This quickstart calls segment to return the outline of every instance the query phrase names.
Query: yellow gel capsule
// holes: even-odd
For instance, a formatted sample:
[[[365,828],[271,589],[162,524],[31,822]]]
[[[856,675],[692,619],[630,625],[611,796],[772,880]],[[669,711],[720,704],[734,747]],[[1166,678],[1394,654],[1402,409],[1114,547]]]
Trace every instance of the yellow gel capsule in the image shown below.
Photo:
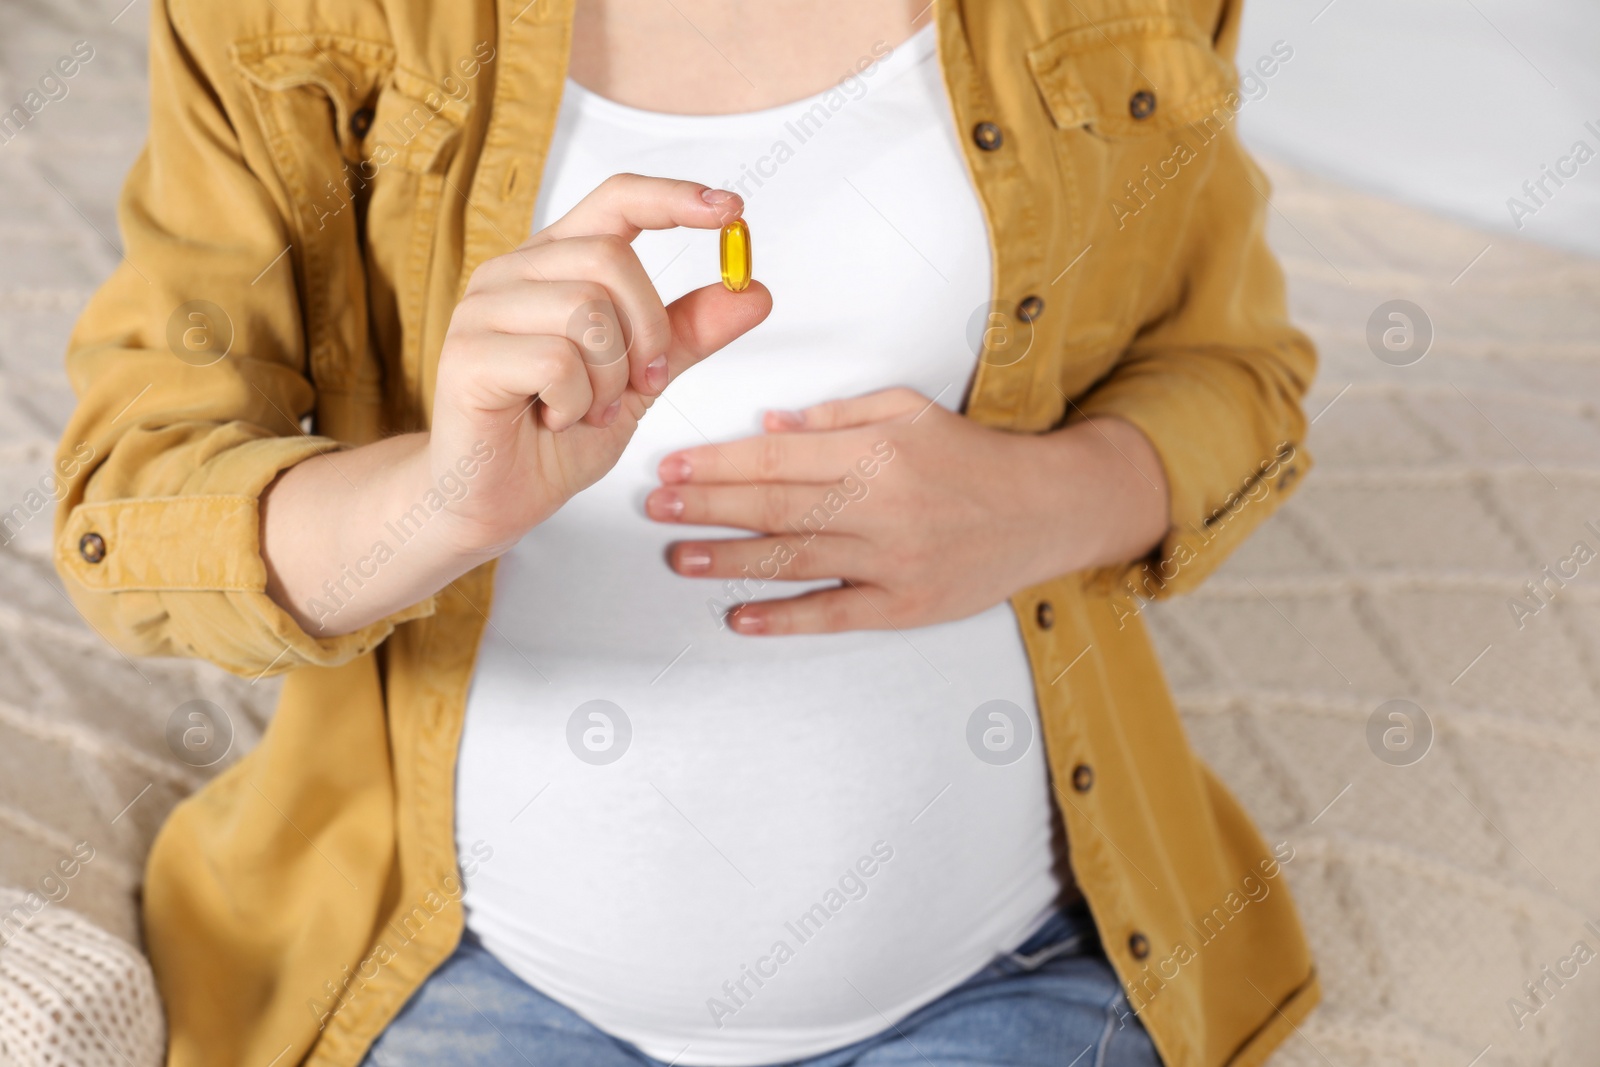
[[[752,275],[752,246],[748,227],[742,218],[725,225],[721,230],[720,245],[722,282],[728,290],[736,292],[744,291],[749,285]]]

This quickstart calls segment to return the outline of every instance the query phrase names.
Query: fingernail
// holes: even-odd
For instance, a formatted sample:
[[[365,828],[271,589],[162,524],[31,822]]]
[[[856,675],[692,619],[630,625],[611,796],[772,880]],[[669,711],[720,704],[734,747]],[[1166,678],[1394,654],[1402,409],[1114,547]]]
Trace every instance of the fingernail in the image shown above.
[[[666,356],[662,355],[649,362],[645,369],[645,376],[647,387],[654,392],[659,392],[667,382],[667,361]]]
[[[620,399],[611,403],[604,411],[602,415],[602,420],[604,424],[609,425],[614,421],[620,411],[621,403]]]
[[[684,502],[677,494],[670,491],[659,490],[651,493],[647,498],[646,505],[647,512],[652,518],[661,519],[678,519],[684,512]]]
[[[799,429],[804,427],[805,423],[804,415],[800,412],[789,410],[775,410],[768,411],[768,417],[782,429]]]
[[[766,624],[764,619],[758,615],[740,610],[730,614],[727,619],[732,628],[738,632],[745,634],[760,634],[766,631]]]
[[[724,206],[737,198],[735,194],[729,191],[715,188],[709,188],[702,191],[701,196],[704,201],[711,206],[718,207]]]
[[[669,456],[660,464],[659,475],[664,482],[673,483],[680,483],[687,482],[691,475],[691,468],[688,460],[681,456]]]
[[[679,551],[677,557],[678,571],[685,573],[702,573],[709,570],[711,565],[711,557],[708,551],[700,548],[684,548]]]

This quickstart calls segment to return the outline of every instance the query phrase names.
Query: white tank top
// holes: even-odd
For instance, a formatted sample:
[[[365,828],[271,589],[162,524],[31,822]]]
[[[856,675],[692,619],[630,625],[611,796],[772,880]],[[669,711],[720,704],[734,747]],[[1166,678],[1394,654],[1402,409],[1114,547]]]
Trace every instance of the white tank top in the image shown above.
[[[610,473],[521,540],[499,563],[494,604],[469,698],[459,762],[457,838],[463,851],[468,924],[497,958],[532,986],[654,1057],[683,1064],[750,1065],[808,1057],[870,1036],[954,987],[1038,928],[1061,890],[1052,864],[1050,795],[1028,660],[1008,604],[957,622],[915,629],[767,638],[734,635],[718,614],[742,599],[785,596],[830,583],[754,582],[741,590],[672,573],[662,555],[672,540],[745,532],[654,524],[642,512],[658,463],[672,449],[759,434],[761,413],[901,384],[956,408],[977,364],[969,327],[988,300],[991,274],[985,225],[957,143],[929,26],[893,51],[881,45],[839,89],[766,111],[720,116],[664,115],[621,106],[568,81],[533,226],[541,229],[615,171],[671,176],[732,188],[745,195],[757,276],[775,296],[771,318],[670,385]],[[665,301],[718,279],[717,233],[680,230],[640,235],[634,247]]]

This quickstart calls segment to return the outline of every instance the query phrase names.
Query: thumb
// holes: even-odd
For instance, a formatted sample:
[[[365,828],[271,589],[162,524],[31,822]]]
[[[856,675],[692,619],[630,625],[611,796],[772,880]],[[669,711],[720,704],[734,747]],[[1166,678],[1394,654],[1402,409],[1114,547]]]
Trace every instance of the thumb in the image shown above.
[[[667,352],[668,383],[698,362],[727,345],[763,321],[772,310],[772,298],[769,290],[759,281],[752,281],[744,291],[734,293],[718,283],[689,292],[665,307],[673,336]]]

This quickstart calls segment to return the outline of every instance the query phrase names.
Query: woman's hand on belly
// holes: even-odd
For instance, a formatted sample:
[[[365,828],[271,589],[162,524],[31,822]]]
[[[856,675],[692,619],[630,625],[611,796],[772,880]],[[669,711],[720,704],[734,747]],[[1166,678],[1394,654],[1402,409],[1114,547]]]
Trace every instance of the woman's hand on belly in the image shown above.
[[[1159,458],[1141,431],[1119,419],[1094,419],[1036,436],[983,427],[910,389],[897,388],[790,412],[769,412],[764,435],[676,452],[660,463],[661,486],[646,499],[647,514],[657,521],[753,530],[757,537],[676,542],[668,557],[673,570],[687,577],[739,580],[745,590],[773,580],[839,579],[842,585],[793,597],[744,603],[728,613],[735,632],[771,635],[922,626],[976,615],[1037,582],[1088,567],[1139,558],[1159,543],[1168,523],[1167,487]]]
[[[760,323],[771,309],[770,295],[758,282],[739,294],[708,284],[665,307],[630,244],[643,229],[718,228],[740,214],[743,202],[734,194],[690,182],[632,175],[615,175],[514,252],[487,261],[475,271],[450,323],[440,358],[429,450],[433,476],[444,476],[465,456],[493,453],[464,496],[447,507],[457,545],[466,552],[496,555],[612,469],[645,412],[674,377]]]

